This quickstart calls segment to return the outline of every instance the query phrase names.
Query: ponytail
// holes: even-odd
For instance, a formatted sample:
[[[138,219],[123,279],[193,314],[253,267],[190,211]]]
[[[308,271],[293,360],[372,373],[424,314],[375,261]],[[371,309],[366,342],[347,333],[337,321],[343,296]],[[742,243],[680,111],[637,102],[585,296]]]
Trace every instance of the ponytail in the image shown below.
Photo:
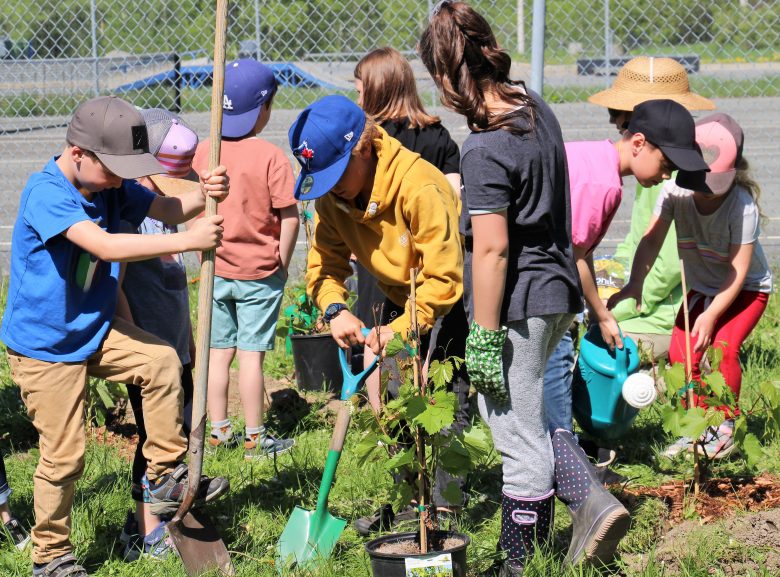
[[[517,133],[524,133],[533,130],[535,103],[527,93],[523,81],[513,81],[510,76],[511,59],[507,52],[500,48],[488,22],[470,6],[463,2],[444,0],[434,8],[428,26],[421,36],[418,51],[424,64],[440,91],[442,104],[465,117],[470,129],[475,132],[502,129]],[[510,106],[512,110],[499,114],[492,113],[485,98],[485,93],[490,93],[499,101]],[[516,118],[525,118],[527,122],[522,128],[516,124]]]

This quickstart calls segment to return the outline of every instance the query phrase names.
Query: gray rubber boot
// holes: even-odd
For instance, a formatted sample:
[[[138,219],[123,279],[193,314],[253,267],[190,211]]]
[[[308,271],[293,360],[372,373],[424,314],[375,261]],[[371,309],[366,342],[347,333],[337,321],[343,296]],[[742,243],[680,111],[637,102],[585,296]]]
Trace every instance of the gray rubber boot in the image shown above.
[[[610,563],[613,559],[618,544],[628,531],[630,520],[629,512],[610,492],[606,490],[595,475],[587,457],[578,444],[571,432],[559,430],[554,433],[552,441],[555,457],[556,494],[568,507],[572,517],[573,531],[571,542],[564,564],[574,565],[587,561],[597,566]]]

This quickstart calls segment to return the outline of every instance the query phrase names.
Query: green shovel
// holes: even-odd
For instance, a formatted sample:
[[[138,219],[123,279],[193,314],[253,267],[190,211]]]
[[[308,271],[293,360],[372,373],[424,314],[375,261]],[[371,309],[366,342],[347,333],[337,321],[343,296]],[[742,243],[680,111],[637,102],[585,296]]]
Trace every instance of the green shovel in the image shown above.
[[[294,566],[301,567],[318,558],[323,559],[328,558],[346,525],[346,520],[332,515],[327,509],[328,498],[342,450],[346,434],[351,418],[351,405],[348,401],[377,366],[378,356],[372,364],[357,375],[352,374],[347,364],[344,350],[338,349],[343,378],[341,397],[342,403],[339,410],[326,461],[315,510],[311,511],[296,507],[290,517],[277,545],[276,566],[281,575],[285,567]],[[368,329],[363,329],[363,335],[369,335]]]

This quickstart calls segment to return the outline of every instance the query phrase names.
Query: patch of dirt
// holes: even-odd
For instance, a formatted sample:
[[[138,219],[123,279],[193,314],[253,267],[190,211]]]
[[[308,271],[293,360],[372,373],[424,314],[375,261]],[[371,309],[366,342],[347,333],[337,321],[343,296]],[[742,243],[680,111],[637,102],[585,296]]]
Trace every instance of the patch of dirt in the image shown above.
[[[98,443],[116,448],[121,457],[128,462],[132,462],[134,458],[138,437],[135,424],[130,425],[126,424],[97,427],[90,427],[89,434]]]
[[[407,540],[409,539],[389,542],[384,543],[377,548],[377,552],[388,554],[405,555],[421,555],[420,544],[415,540]],[[450,537],[440,542],[441,545],[429,552],[449,551],[463,545],[464,539],[457,537]]]
[[[757,512],[780,507],[780,477],[765,473],[753,477],[714,478],[709,480],[703,487],[698,497],[694,501],[692,485],[679,480],[656,487],[634,487],[625,489],[623,495],[630,502],[642,497],[650,496],[663,500],[670,512],[669,522],[677,524],[690,514],[693,507],[703,523],[726,517],[737,511]]]
[[[726,577],[741,577],[765,568],[768,575],[780,575],[780,508],[741,515],[724,520],[716,524],[702,526],[700,521],[684,521],[674,528],[661,539],[656,550],[655,562],[664,564],[669,575],[681,575],[681,560],[695,553],[697,547],[706,546],[714,555],[711,562],[719,568]],[[763,557],[762,563],[755,557]]]

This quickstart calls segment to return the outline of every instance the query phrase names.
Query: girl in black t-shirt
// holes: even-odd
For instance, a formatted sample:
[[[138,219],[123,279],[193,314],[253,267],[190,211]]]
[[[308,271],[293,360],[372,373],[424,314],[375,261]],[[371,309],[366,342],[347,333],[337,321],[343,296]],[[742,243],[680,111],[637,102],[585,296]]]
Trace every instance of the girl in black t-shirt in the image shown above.
[[[520,575],[536,544],[550,539],[555,494],[569,506],[575,527],[566,561],[573,565],[586,558],[606,562],[628,527],[628,512],[592,475],[588,460],[569,431],[557,430],[550,439],[543,398],[545,362],[582,305],[571,240],[570,206],[565,154],[560,128],[552,111],[540,97],[509,77],[511,58],[498,45],[488,22],[466,3],[444,0],[435,6],[419,44],[420,56],[440,91],[443,105],[465,116],[471,132],[461,150],[462,199],[461,230],[466,237],[464,292],[473,320],[466,344],[466,367],[478,392],[479,411],[490,427],[494,443],[503,460],[502,525],[499,547],[508,554],[500,575]]]

